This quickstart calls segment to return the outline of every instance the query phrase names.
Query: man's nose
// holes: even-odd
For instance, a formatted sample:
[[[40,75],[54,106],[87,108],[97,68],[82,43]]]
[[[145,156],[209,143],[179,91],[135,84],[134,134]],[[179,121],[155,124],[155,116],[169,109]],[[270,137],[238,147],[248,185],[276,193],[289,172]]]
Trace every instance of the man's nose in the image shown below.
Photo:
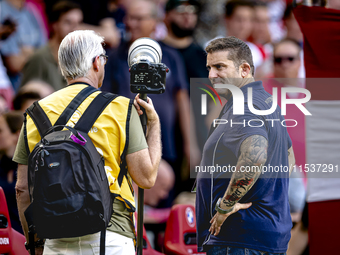
[[[218,72],[216,70],[212,69],[210,69],[209,74],[209,78],[217,78],[218,76]]]

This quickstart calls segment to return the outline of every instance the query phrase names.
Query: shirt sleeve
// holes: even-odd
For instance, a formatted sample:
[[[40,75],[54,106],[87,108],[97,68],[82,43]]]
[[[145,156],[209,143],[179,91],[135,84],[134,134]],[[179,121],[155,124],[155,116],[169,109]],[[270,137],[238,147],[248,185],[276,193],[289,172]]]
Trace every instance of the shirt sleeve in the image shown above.
[[[129,127],[129,144],[127,150],[127,154],[130,154],[139,151],[148,147],[145,136],[143,132],[142,126],[137,111],[134,106],[132,106],[130,122]]]
[[[22,126],[18,141],[13,158],[13,161],[19,164],[27,165],[28,163],[28,157],[25,145],[24,136],[24,125],[22,125]]]
[[[232,124],[227,123],[232,126],[232,131],[228,137],[234,145],[234,155],[238,158],[240,154],[240,148],[244,140],[251,136],[256,135],[260,135],[268,140],[268,135],[266,127],[265,122],[262,117],[252,114],[246,106],[244,115],[234,115],[232,119]]]

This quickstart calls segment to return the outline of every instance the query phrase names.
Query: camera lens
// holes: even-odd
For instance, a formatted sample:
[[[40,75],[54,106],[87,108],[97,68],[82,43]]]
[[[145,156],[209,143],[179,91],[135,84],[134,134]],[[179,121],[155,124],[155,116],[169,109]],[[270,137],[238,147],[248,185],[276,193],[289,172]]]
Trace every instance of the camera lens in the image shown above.
[[[141,61],[145,62],[156,63],[160,63],[162,59],[162,52],[160,47],[158,43],[154,40],[150,38],[142,38],[138,39],[130,46],[128,56],[128,64],[130,68],[132,65]]]

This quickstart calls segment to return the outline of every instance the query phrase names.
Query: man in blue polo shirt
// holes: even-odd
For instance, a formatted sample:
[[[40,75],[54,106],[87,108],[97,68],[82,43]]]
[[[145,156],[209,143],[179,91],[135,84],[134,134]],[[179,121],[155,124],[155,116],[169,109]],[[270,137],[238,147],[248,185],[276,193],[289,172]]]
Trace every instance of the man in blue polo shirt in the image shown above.
[[[234,37],[214,39],[206,48],[209,78],[219,94],[228,100],[221,112],[219,118],[212,127],[204,148],[201,164],[198,169],[196,203],[197,234],[199,251],[206,251],[208,255],[213,254],[229,254],[233,255],[248,254],[285,254],[290,236],[290,232],[292,225],[288,200],[288,194],[289,174],[294,163],[294,155],[291,141],[286,129],[284,120],[279,107],[270,115],[257,115],[251,112],[248,106],[248,89],[252,89],[252,104],[256,110],[270,110],[274,99],[265,91],[260,81],[254,82],[254,68],[251,51],[244,42]],[[233,113],[234,101],[238,100],[227,88],[217,88],[216,84],[230,84],[236,86],[244,93],[244,114],[238,115]]]

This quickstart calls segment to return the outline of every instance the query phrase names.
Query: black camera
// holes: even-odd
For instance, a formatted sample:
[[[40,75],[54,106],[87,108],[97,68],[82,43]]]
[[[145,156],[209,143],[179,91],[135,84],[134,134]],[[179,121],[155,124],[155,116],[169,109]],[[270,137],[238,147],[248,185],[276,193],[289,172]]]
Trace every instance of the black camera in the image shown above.
[[[165,92],[166,74],[169,70],[165,64],[161,63],[156,64],[154,63],[150,63],[147,61],[143,61],[133,65],[130,69],[130,89],[132,93],[160,94]]]
[[[149,94],[160,94],[165,92],[166,78],[166,73],[169,72],[169,68],[165,64],[161,63],[162,56],[162,52],[159,44],[155,41],[149,38],[139,38],[130,46],[128,56],[128,62],[130,69],[130,89],[132,93]]]

